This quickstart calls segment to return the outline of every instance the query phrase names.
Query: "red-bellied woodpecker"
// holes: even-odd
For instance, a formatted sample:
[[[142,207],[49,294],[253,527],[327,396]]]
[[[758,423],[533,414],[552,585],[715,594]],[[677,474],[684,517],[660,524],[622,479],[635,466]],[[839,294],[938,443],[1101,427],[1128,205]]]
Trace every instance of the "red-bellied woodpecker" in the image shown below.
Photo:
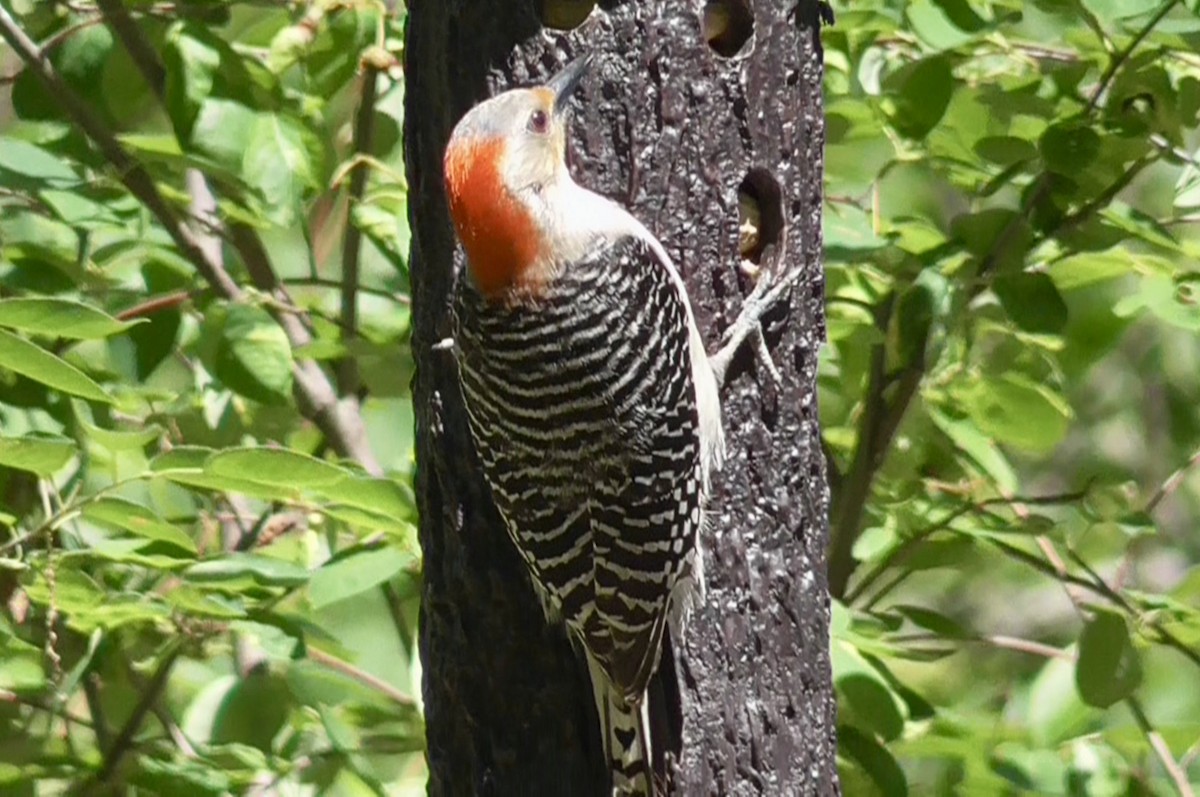
[[[665,628],[680,625],[704,587],[699,541],[710,474],[722,458],[724,447],[718,388],[731,352],[758,328],[758,317],[778,293],[757,291],[725,349],[709,361],[683,281],[661,244],[622,207],[574,183],[565,164],[566,104],[590,63],[586,56],[571,63],[544,86],[507,91],[472,108],[455,127],[444,156],[445,186],[455,228],[468,260],[455,292],[455,343],[471,433],[485,479],[508,532],[524,560],[550,618],[561,620],[589,667],[614,794],[654,794],[646,700],[646,685],[659,663]]]

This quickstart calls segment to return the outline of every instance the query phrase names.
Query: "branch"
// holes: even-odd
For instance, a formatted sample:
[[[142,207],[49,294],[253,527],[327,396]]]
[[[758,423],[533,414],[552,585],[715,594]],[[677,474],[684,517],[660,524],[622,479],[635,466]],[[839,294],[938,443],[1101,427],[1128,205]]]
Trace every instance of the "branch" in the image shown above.
[[[1105,70],[1091,96],[1088,107],[1089,111],[1094,110],[1098,107],[1099,102],[1115,78],[1120,69],[1141,43],[1177,4],[1180,0],[1168,0],[1158,10],[1122,49],[1116,53]]]
[[[399,705],[408,708],[415,707],[415,702],[412,697],[400,691],[390,684],[367,672],[343,660],[314,647],[308,647],[306,652],[309,659],[326,667],[341,673],[375,690]]]
[[[1148,742],[1166,771],[1180,797],[1195,797],[1195,793],[1189,783],[1187,775],[1175,760],[1168,746],[1162,736],[1151,725],[1140,702],[1135,697],[1131,696],[1124,700],[1132,713],[1139,728],[1146,737]]]
[[[159,60],[155,51],[141,34],[140,30],[121,0],[95,0],[105,20],[119,39],[135,65],[141,73],[156,96],[162,98],[165,90],[166,70]]]
[[[856,567],[853,557],[853,546],[861,531],[862,519],[875,477],[896,431],[920,385],[924,371],[922,367],[909,367],[902,373],[899,386],[889,401],[886,393],[892,379],[886,370],[887,348],[882,342],[873,346],[864,410],[858,425],[858,438],[853,459],[849,468],[842,478],[831,516],[828,576],[831,596],[841,598]],[[876,312],[876,325],[884,331],[895,303],[894,293]]]
[[[1197,449],[1185,464],[1180,467],[1166,479],[1146,503],[1144,510],[1147,514],[1153,513],[1161,503],[1175,491],[1182,483],[1188,472],[1200,463],[1200,449]]]
[[[188,227],[163,197],[142,165],[126,152],[110,130],[70,88],[35,44],[20,28],[7,10],[0,6],[0,36],[9,43],[50,95],[55,97],[67,114],[83,131],[115,169],[121,182],[159,221],[184,256],[222,297],[232,301],[241,301],[245,294],[219,262],[214,260],[206,240]],[[298,360],[293,363],[294,389],[299,410],[317,426],[338,454],[355,460],[369,473],[377,475],[383,472],[370,449],[356,403],[340,404],[330,380],[312,360]],[[232,230],[234,242],[256,286],[270,293],[279,301],[288,303],[288,298],[274,274],[260,240],[249,228],[236,224]],[[275,312],[275,316],[295,350],[311,342],[311,335],[295,313]],[[136,27],[115,28],[119,36],[129,35],[141,39]],[[127,47],[152,52],[148,45],[130,45],[123,40]],[[148,68],[148,64],[139,62],[139,68]],[[154,85],[152,75],[146,78]]]
[[[115,739],[111,747],[105,751],[103,764],[92,780],[99,783],[105,782],[113,775],[124,758],[132,748],[136,734],[164,690],[172,668],[180,653],[181,645],[179,640],[170,642],[149,682],[143,686],[141,697]]]
[[[81,680],[83,690],[87,707],[92,719],[92,725],[97,745],[100,750],[108,750],[111,746],[111,734],[105,714],[99,688],[98,678],[94,672],[85,672]]]
[[[179,290],[155,296],[126,309],[115,316],[118,321],[128,321],[133,319],[149,317],[165,310],[176,308],[185,303],[192,295],[189,291]]]
[[[341,289],[342,283],[337,280],[315,276],[308,276],[304,277],[283,277],[282,282],[286,285],[290,285],[337,289]],[[385,288],[366,286],[360,284],[357,291],[361,294],[366,294],[389,300],[398,304],[407,306],[411,304],[410,296],[400,293],[396,293]]]
[[[999,648],[1021,652],[1046,658],[1057,658],[1074,662],[1076,657],[1069,651],[1034,641],[1003,635],[991,635],[982,637],[978,641],[987,643]]]
[[[341,296],[342,340],[348,344],[357,336],[357,302],[362,234],[352,220],[353,209],[361,202],[365,192],[369,170],[360,165],[351,172],[347,201],[347,217],[343,239]],[[377,94],[378,70],[370,63],[364,61],[361,92],[354,127],[354,154],[370,155],[373,147],[374,129],[374,110]],[[358,389],[360,380],[356,362],[353,357],[348,355],[338,363],[336,370],[341,395],[353,395]]]

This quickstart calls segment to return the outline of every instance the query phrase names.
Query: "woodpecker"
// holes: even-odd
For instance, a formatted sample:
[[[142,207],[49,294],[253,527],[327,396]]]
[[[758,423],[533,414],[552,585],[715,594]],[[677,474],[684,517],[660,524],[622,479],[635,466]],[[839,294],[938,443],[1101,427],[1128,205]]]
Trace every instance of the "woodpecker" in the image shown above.
[[[677,635],[703,591],[703,560],[699,539],[712,474],[725,451],[718,387],[734,348],[757,331],[762,310],[779,295],[756,289],[754,308],[742,315],[727,345],[710,362],[681,275],[659,241],[623,207],[575,183],[565,163],[569,100],[589,69],[590,55],[571,62],[543,86],[506,91],[474,107],[455,125],[444,155],[444,179],[450,214],[468,264],[454,289],[454,346],[471,436],[492,498],[551,621],[561,622],[588,665],[614,795],[655,795],[646,700],[647,684],[657,667],[667,626]]]

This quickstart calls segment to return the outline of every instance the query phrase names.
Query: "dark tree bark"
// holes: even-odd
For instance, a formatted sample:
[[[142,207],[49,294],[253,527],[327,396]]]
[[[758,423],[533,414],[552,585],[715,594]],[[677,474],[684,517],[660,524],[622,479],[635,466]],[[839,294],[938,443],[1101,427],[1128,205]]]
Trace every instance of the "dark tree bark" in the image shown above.
[[[673,795],[821,795],[837,793],[825,567],[827,487],[816,417],[816,361],[824,335],[820,229],[823,129],[815,2],[766,0],[709,2],[709,12],[732,8],[731,17],[710,13],[710,47],[697,0],[646,0],[604,3],[580,28],[567,33],[542,29],[537,8],[556,0],[411,0],[409,7],[406,132],[410,199],[419,507],[426,569],[421,633],[431,782],[433,795],[598,795],[606,778],[589,687],[562,631],[546,626],[515,551],[503,532],[476,470],[451,353],[431,348],[448,333],[455,246],[442,189],[441,156],[452,125],[472,104],[507,87],[537,83],[584,49],[599,57],[575,104],[572,169],[580,183],[625,205],[659,237],[683,272],[711,351],[737,315],[749,286],[738,266],[738,189],[754,198],[760,211],[764,267],[801,272],[788,302],[771,316],[766,335],[783,380],[778,386],[748,350],[737,360],[722,394],[730,456],[715,482],[711,526],[706,533],[708,593],[685,638],[666,654],[652,698],[659,734],[667,736]]]

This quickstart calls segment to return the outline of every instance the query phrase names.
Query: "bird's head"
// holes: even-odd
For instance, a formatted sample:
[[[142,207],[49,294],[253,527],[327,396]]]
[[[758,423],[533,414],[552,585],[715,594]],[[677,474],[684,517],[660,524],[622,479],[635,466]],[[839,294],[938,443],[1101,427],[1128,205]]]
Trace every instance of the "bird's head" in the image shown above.
[[[547,247],[557,219],[555,199],[564,185],[573,185],[565,161],[568,101],[589,68],[590,55],[576,59],[542,86],[506,91],[473,107],[456,125],[444,154],[444,179],[451,215],[459,238],[465,248],[474,285],[485,295],[495,295],[513,288],[531,287],[556,264],[548,261]]]

